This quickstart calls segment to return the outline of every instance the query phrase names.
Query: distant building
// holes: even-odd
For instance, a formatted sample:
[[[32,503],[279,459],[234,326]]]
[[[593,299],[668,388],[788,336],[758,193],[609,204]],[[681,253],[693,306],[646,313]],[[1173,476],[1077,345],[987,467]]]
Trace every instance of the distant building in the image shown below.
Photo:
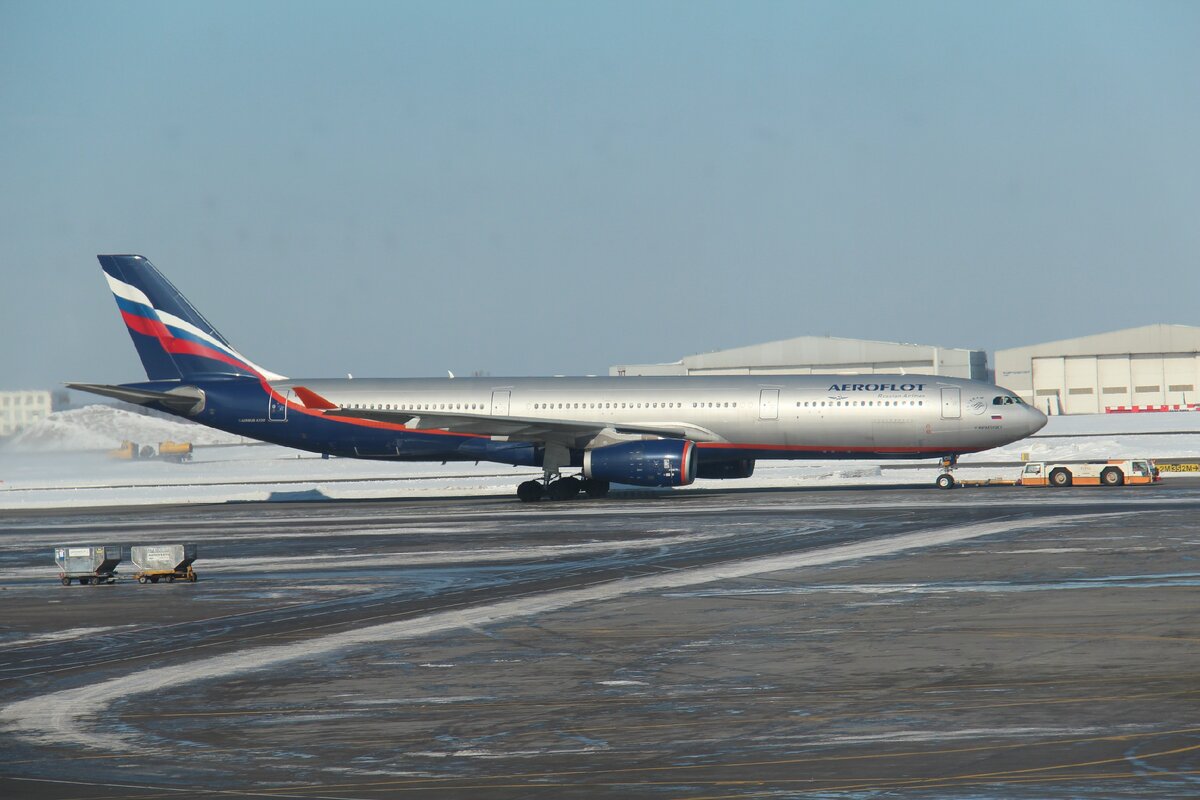
[[[1051,414],[1081,414],[1115,412],[1131,410],[1166,410],[1200,408],[1200,327],[1164,324],[1146,326],[998,351],[995,355],[996,383],[1012,390],[1044,412]]]
[[[613,365],[608,372],[614,376],[844,374],[902,373],[935,375],[982,380],[988,380],[987,355],[985,351],[945,348],[936,346],[816,336],[805,336],[796,338],[688,356],[671,363]]]
[[[0,391],[0,436],[12,435],[28,427],[49,415],[52,409],[52,399],[51,392],[42,390],[30,391]]]

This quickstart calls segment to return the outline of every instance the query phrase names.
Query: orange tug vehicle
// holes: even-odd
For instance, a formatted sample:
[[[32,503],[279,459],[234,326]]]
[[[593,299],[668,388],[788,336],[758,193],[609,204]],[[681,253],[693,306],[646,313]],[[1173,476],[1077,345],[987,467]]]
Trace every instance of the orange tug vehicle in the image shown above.
[[[1018,482],[1020,486],[1040,486],[1061,487],[1090,485],[1113,487],[1128,485],[1151,484],[1161,479],[1159,470],[1151,459],[1137,459],[1129,460],[1113,459],[1108,461],[1077,463],[1034,462],[1027,463]]]

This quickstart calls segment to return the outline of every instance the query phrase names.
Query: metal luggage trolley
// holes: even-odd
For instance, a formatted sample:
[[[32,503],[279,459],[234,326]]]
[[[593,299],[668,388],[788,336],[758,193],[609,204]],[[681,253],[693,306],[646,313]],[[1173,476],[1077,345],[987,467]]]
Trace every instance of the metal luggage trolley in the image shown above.
[[[130,551],[130,559],[138,571],[134,576],[140,584],[156,583],[165,578],[169,583],[180,579],[196,583],[197,575],[191,566],[197,556],[197,546],[193,544],[168,544],[164,545],[149,545],[131,546]]]
[[[112,584],[116,581],[115,569],[122,559],[121,549],[117,546],[66,546],[55,548],[55,560],[60,570],[60,578],[62,585],[66,586],[77,580],[80,585]]]

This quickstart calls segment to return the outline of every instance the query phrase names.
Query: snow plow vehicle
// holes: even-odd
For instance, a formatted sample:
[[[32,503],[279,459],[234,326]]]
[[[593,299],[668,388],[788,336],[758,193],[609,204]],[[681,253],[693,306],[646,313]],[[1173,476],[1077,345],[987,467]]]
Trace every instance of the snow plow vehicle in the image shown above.
[[[1093,485],[1112,487],[1128,485],[1151,484],[1161,479],[1159,471],[1151,459],[1138,459],[1126,460],[1114,459],[1105,461],[1079,463],[1033,462],[1026,464],[1018,483],[1022,486],[1041,486],[1060,487]]]

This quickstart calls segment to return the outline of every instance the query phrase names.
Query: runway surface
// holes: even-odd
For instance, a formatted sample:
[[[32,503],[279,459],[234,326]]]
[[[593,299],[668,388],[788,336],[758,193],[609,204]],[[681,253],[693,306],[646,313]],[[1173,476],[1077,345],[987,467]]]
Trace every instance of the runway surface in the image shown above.
[[[889,797],[1026,798],[1194,797],[1200,794],[1200,480],[1176,478],[1152,488],[1040,490],[1022,489],[695,492],[529,506],[506,500],[267,504],[10,514],[0,522],[0,794],[16,798],[286,797],[291,798]],[[199,583],[62,587],[51,557],[55,545],[197,542]]]

